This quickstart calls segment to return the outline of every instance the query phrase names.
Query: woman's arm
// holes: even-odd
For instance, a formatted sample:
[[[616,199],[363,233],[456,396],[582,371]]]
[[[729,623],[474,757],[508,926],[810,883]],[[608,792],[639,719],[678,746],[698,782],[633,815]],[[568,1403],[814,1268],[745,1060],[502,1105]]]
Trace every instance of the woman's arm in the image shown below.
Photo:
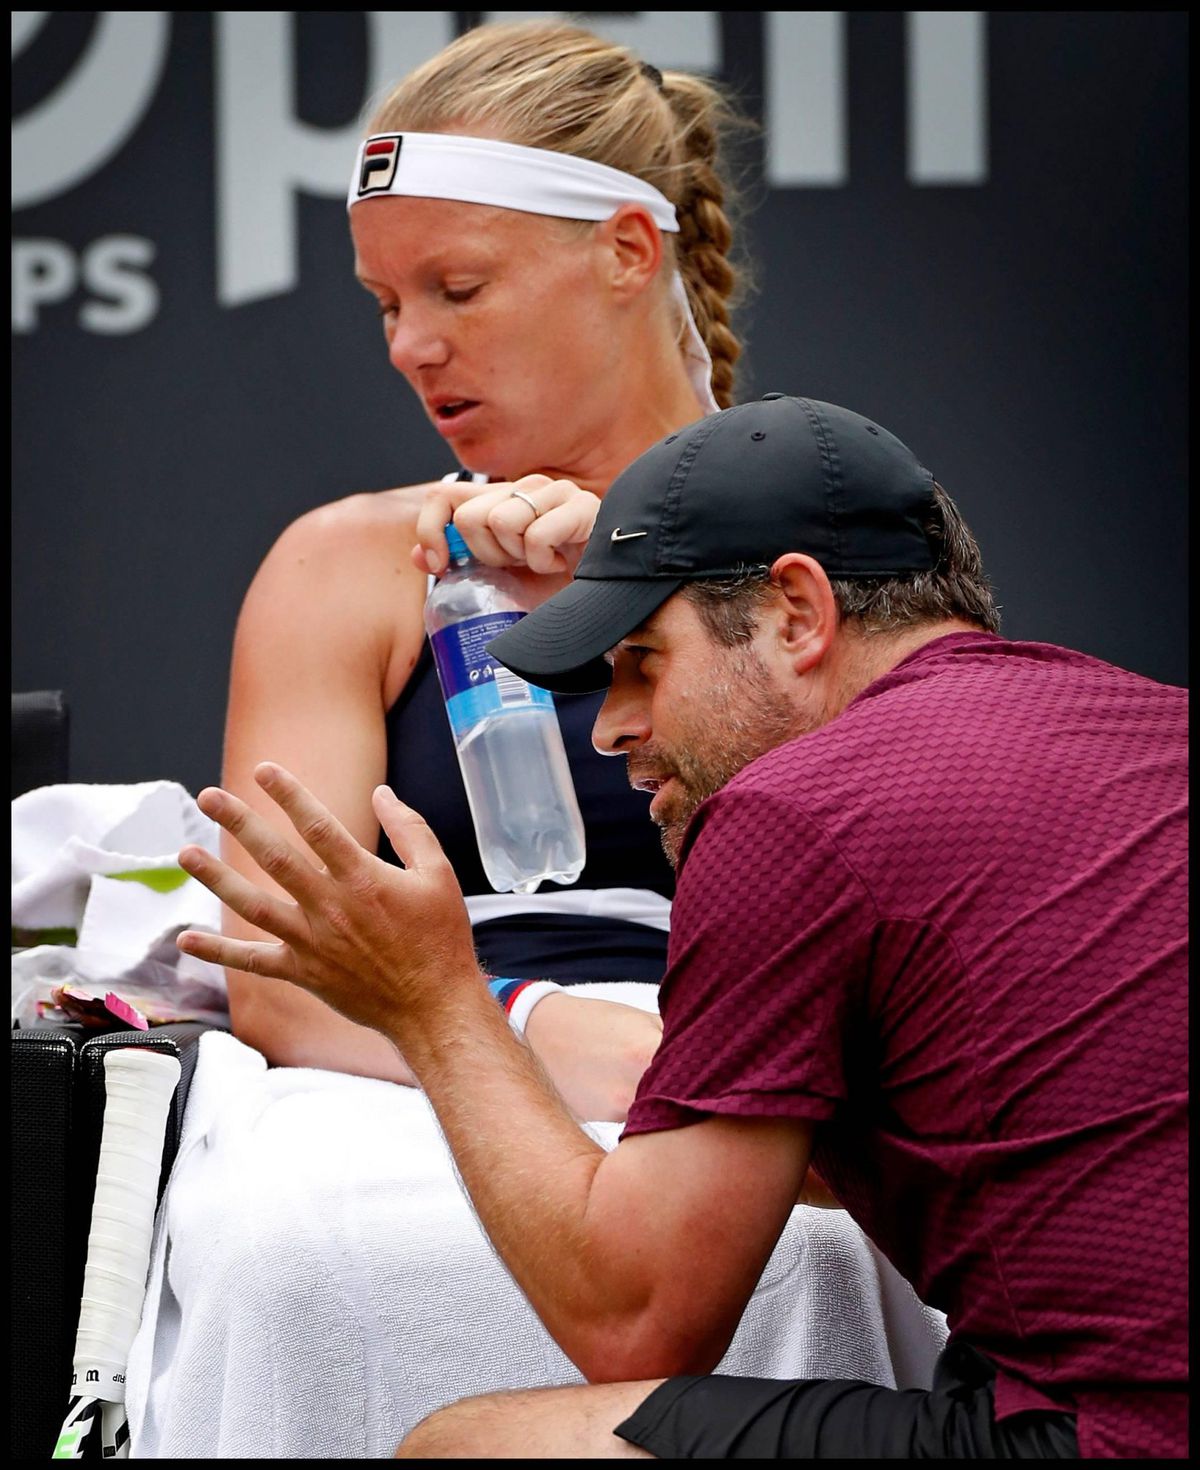
[[[662,1024],[657,1014],[629,1005],[576,994],[568,988],[542,997],[529,1015],[524,1037],[573,1115],[579,1120],[624,1122],[641,1077],[661,1042]]]
[[[503,506],[512,488],[439,484],[349,497],[306,514],[285,530],[260,567],[243,603],[234,643],[222,783],[286,835],[278,811],[251,776],[256,763],[268,759],[291,769],[368,851],[375,851],[380,833],[370,794],[387,777],[386,713],[403,690],[421,652],[427,575],[419,570],[419,519],[437,529],[468,501],[469,540],[477,543],[486,532],[486,511],[500,509],[499,521],[521,519]],[[564,994],[544,998],[529,1018],[526,1040],[576,1117],[621,1122],[662,1032],[658,1018],[637,1008]],[[350,1022],[306,992],[281,981],[227,972],[233,1030],[275,1065],[318,1067],[412,1084],[412,1074],[394,1048],[377,1033]],[[583,541],[594,517],[595,496],[532,476],[543,484],[563,541]],[[257,884],[279,893],[238,844],[224,840],[223,858]],[[224,930],[232,938],[264,938],[261,932],[226,910]],[[525,563],[521,542],[505,531],[518,572]],[[533,579],[557,583],[562,573]]]
[[[353,496],[302,516],[282,534],[262,564],[244,600],[234,641],[222,781],[280,830],[280,813],[251,778],[254,766],[263,759],[278,760],[306,773],[304,778],[368,851],[378,846],[379,826],[371,807],[371,792],[387,776],[385,713],[404,686],[420,652],[426,580],[411,563],[418,489]],[[392,1045],[375,1032],[347,1021],[314,997],[286,983],[227,972],[234,1033],[277,1065],[310,1066],[403,1082],[413,1079]],[[225,860],[258,883],[280,892],[235,843],[223,842]],[[227,910],[224,931],[233,937],[264,937]]]

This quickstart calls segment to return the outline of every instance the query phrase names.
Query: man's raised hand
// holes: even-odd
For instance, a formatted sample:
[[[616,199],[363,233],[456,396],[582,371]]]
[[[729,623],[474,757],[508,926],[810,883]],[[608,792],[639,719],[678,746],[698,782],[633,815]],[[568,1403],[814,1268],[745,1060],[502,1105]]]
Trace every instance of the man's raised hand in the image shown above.
[[[465,905],[451,866],[424,820],[383,785],[373,795],[374,810],[404,868],[400,869],[366,851],[295,777],[278,765],[264,762],[255,769],[255,780],[285,814],[304,846],[293,844],[234,795],[219,788],[205,788],[196,800],[202,811],[224,829],[291,898],[291,902],[257,887],[204,848],[186,847],[179,855],[180,865],[247,922],[275,936],[278,943],[248,941],[187,930],[176,941],[182,952],[247,973],[286,980],[314,993],[350,1019],[400,1041],[407,1015],[443,1000],[464,983],[478,984],[480,976]]]

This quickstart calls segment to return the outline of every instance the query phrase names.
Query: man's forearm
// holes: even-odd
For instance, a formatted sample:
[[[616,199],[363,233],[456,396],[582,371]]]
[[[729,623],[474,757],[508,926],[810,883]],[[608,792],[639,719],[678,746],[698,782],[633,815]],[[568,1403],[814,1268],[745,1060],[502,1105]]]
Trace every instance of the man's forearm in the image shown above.
[[[529,1049],[517,1040],[487,990],[466,980],[438,999],[436,1012],[408,1017],[392,1039],[404,1052],[432,1103],[469,1195],[491,1240],[550,1334],[588,1377],[597,1362],[617,1361],[619,1341],[648,1299],[619,1234],[592,1207],[596,1176],[608,1155],[583,1132]]]
[[[188,930],[177,941],[185,953],[247,973],[296,983],[352,1021],[385,1035],[403,1055],[428,1094],[484,1227],[548,1330],[588,1377],[653,1377],[674,1339],[683,1372],[702,1357],[719,1357],[757,1277],[739,1249],[733,1261],[722,1259],[763,1213],[756,1200],[749,1219],[739,1208],[740,1189],[689,1261],[690,1273],[678,1286],[675,1267],[710,1172],[738,1182],[745,1171],[730,1171],[724,1130],[712,1123],[690,1130],[708,1150],[676,1144],[664,1158],[642,1138],[607,1154],[584,1135],[528,1051],[514,1037],[478,971],[468,913],[450,865],[426,822],[380,786],[372,804],[403,866],[386,865],[370,853],[287,771],[266,761],[255,769],[254,780],[277,803],[310,853],[307,858],[237,796],[209,787],[197,799],[201,810],[229,833],[288,898],[259,887],[197,845],[180,850],[179,864],[250,925],[276,936],[277,944]],[[696,1293],[695,1273],[718,1291]],[[747,1178],[760,1172],[750,1149]]]

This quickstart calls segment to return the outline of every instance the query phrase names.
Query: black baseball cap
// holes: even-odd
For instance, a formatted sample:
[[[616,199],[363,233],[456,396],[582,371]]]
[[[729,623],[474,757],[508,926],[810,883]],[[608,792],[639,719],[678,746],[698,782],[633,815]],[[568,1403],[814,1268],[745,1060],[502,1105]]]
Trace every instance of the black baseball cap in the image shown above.
[[[661,440],[632,463],[609,487],[571,584],[489,643],[488,652],[529,682],[565,694],[606,688],[612,673],[603,655],[640,625],[685,582],[737,576],[795,550],[814,556],[830,577],[885,577],[931,570],[936,560],[923,528],[934,501],[933,478],[901,441],[882,427],[843,407],[773,392],[762,398],[708,416]]]

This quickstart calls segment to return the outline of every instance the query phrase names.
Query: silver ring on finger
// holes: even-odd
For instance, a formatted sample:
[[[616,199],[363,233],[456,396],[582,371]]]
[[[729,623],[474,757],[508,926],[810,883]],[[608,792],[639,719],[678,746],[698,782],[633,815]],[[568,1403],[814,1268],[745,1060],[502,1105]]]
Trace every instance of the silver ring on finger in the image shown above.
[[[528,494],[517,489],[513,489],[510,494],[510,498],[520,498],[533,512],[535,518],[539,517],[542,512]]]

